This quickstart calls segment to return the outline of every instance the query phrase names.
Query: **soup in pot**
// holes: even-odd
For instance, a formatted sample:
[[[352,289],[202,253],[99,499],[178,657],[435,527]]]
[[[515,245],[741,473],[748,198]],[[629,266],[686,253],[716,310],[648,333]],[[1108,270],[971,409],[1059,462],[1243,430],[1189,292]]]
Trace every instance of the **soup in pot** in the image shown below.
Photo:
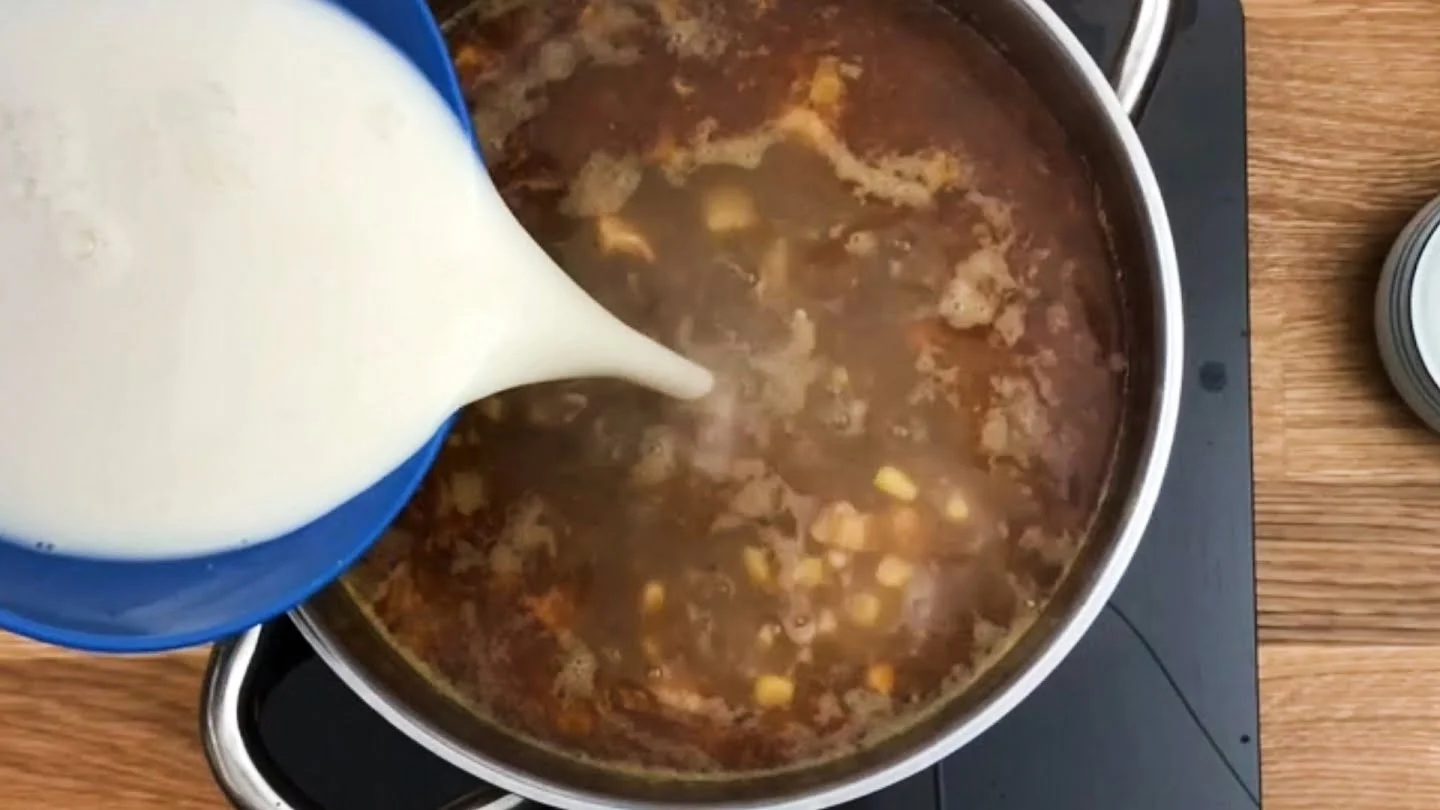
[[[731,775],[780,770],[843,754],[889,735],[967,685],[1029,625],[1078,553],[1104,488],[1119,427],[1125,373],[1116,274],[1092,183],[1057,122],[999,54],[961,21],[923,0],[802,3],[783,0],[593,0],[589,2],[497,3],[460,13],[447,28],[495,183],[527,227],[585,289],[623,318],[717,371],[717,392],[696,403],[676,402],[617,382],[589,381],[516,390],[467,409],[419,496],[347,583],[389,639],[475,712],[520,737],[600,764],[652,773]]]

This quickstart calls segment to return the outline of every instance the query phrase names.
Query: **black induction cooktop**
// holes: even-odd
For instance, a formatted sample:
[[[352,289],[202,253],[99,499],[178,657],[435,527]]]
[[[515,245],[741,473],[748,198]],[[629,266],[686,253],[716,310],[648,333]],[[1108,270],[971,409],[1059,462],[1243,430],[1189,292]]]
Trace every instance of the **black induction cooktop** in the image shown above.
[[[1172,463],[1147,537],[1112,602],[1066,662],[1016,710],[976,741],[934,768],[883,792],[847,805],[852,810],[1229,810],[1258,807],[1260,797],[1249,373],[1245,87],[1243,21],[1239,0],[1178,0],[1174,35],[1139,129],[1158,175],[1173,223],[1183,282],[1187,359],[1179,430]],[[474,780],[428,754],[374,714],[314,657],[286,622],[273,633],[292,634],[287,643],[267,645],[268,655],[304,658],[266,689],[256,691],[253,713],[269,761],[320,810],[435,810],[477,788]],[[1050,0],[1087,46],[1107,65],[1127,25],[1130,6],[1125,0]]]

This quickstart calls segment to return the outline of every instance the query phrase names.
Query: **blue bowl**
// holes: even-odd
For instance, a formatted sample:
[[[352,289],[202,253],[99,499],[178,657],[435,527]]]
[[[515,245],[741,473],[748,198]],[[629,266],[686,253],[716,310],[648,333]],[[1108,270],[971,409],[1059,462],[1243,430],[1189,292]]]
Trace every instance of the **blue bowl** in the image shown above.
[[[155,652],[213,642],[264,622],[297,605],[334,580],[370,548],[416,490],[439,450],[451,425],[448,421],[426,446],[370,489],[313,523],[289,535],[261,544],[211,556],[159,562],[110,561],[67,557],[0,540],[0,628],[58,646],[97,652],[124,653]],[[467,112],[440,30],[423,0],[332,0],[369,25],[411,59],[448,103],[467,132],[471,131]]]

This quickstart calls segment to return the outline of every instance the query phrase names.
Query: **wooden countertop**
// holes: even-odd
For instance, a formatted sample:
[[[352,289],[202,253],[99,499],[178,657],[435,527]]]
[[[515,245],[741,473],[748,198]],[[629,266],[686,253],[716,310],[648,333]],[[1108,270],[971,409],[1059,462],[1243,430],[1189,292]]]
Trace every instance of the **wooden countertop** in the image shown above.
[[[1440,440],[1422,430],[1391,394],[1372,343],[1370,305],[1380,259],[1407,218],[1440,189],[1440,3],[1435,0],[1248,0],[1252,239],[1252,316],[1265,806],[1269,810],[1345,807],[1349,810],[1430,810],[1440,805]],[[197,652],[143,660],[88,660],[0,636],[0,810],[151,810],[214,810],[223,806],[198,748],[195,708],[203,655]]]

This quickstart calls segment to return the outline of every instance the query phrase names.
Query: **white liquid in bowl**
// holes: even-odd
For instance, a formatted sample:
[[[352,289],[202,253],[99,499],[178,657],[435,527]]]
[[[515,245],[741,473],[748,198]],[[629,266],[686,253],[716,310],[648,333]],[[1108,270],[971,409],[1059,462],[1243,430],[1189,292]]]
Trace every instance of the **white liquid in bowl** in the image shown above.
[[[0,0],[0,386],[0,535],[45,541],[68,553],[153,558],[211,552],[290,531],[347,500],[416,451],[456,407],[489,390],[590,371],[624,373],[628,368],[574,350],[578,344],[648,358],[638,336],[598,320],[597,307],[556,273],[530,272],[546,263],[480,172],[472,145],[442,100],[405,59],[361,24],[318,0]],[[698,395],[709,382],[657,353],[647,374]],[[549,343],[527,339],[547,319],[566,325]]]

